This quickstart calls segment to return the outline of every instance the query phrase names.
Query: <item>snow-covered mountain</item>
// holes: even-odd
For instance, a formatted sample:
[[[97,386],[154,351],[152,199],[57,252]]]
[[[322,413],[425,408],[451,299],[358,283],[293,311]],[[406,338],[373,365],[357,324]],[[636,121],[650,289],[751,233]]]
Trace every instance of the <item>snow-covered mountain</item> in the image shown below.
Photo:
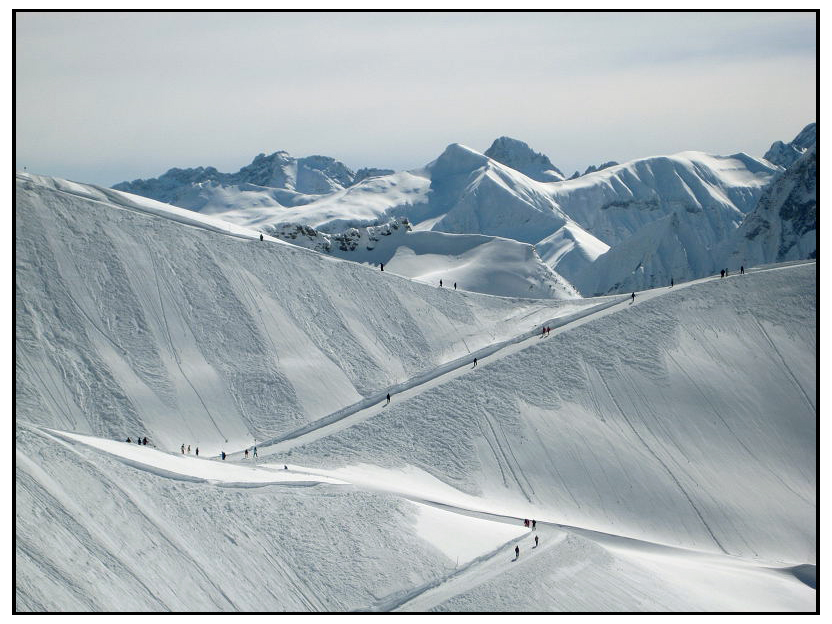
[[[765,190],[754,210],[749,214],[735,233],[721,245],[718,255],[721,259],[721,266],[745,266],[817,257],[817,151],[814,143],[800,157],[777,176]]]
[[[293,157],[283,150],[269,155],[260,154],[249,164],[235,173],[221,173],[212,167],[184,169],[173,168],[158,178],[118,183],[113,188],[208,214],[214,214],[245,206],[277,209],[283,206],[301,205],[314,200],[315,196],[333,193],[368,177],[393,172],[381,169],[362,169],[355,173],[341,162],[326,156]]]
[[[269,157],[259,156],[252,165],[232,176],[211,170],[172,171],[156,181],[139,181],[119,188],[210,214],[237,224],[272,232],[293,231],[300,226],[341,238],[354,228],[376,227],[400,219],[408,219],[414,230],[498,237],[535,245],[539,256],[562,278],[576,286],[583,295],[616,291],[627,283],[633,288],[700,277],[714,271],[714,250],[732,235],[781,167],[741,154],[725,157],[693,152],[640,159],[619,165],[613,162],[588,168],[584,175],[567,181],[547,157],[532,150],[526,143],[502,136],[484,153],[452,143],[437,159],[420,169],[395,173],[369,169],[354,175],[333,159],[292,159],[283,151]],[[637,261],[633,264],[605,261],[606,269],[590,268],[597,258],[620,245],[637,247],[617,251],[612,257]],[[308,170],[327,179],[321,186],[296,184],[302,176],[291,172]],[[688,262],[666,265],[666,253],[656,253],[660,245],[666,249],[680,245],[678,251]],[[431,275],[433,263],[420,268],[408,262],[408,271],[418,275]],[[667,225],[677,224],[685,233],[678,237]],[[361,261],[379,264],[384,259],[371,256]],[[665,241],[654,238],[663,232],[674,239]],[[453,265],[455,259],[448,257],[439,264]],[[804,141],[799,137],[793,143],[801,146]]]
[[[557,167],[553,165],[546,155],[533,151],[526,143],[512,138],[503,136],[495,140],[483,154],[523,174],[532,179],[543,182],[555,182],[563,180],[565,176]]]
[[[774,142],[771,147],[764,156],[765,159],[784,168],[788,168],[796,161],[811,147],[816,143],[816,123],[809,123],[790,143],[784,143],[781,141]]]
[[[385,224],[351,229],[334,234],[320,232],[308,226],[287,224],[263,227],[263,231],[274,237],[304,247],[356,262],[377,265],[387,271],[436,286],[441,279],[445,287],[501,296],[563,299],[581,297],[576,290],[542,260],[534,246],[509,239],[479,235],[454,235],[426,230],[412,231],[409,222],[394,221]]]
[[[586,230],[611,246],[615,246],[649,223],[675,213],[687,213],[694,220],[703,244],[712,245],[734,231],[744,217],[755,205],[763,189],[778,169],[742,153],[725,157],[690,151],[668,156],[661,156],[634,160],[552,186],[552,197],[566,214]]]
[[[291,245],[245,227],[122,192],[18,173],[15,206],[15,397],[16,401],[15,608],[21,611],[381,611],[813,611],[816,603],[816,264],[769,268],[640,293],[633,304],[621,296],[561,301],[496,297],[437,287]],[[123,442],[146,434],[150,446]],[[535,530],[523,526],[522,518],[536,518]],[[243,453],[257,442],[258,459]]]

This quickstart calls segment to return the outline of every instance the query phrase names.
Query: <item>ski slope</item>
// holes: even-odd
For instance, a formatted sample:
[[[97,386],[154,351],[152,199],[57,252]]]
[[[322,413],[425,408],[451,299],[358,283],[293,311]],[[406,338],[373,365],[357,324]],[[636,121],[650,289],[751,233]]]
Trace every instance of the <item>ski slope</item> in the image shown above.
[[[201,214],[195,220],[113,191],[20,175],[16,205],[16,609],[22,611],[731,611],[814,611],[816,594],[816,268],[814,262],[755,268],[743,276],[713,277],[623,297],[555,301],[495,297],[435,288],[234,229]],[[200,447],[200,457],[179,452],[182,443]],[[146,447],[122,441],[144,435],[152,442]],[[538,519],[534,534],[523,526],[522,518]],[[257,441],[258,460],[241,455]]]

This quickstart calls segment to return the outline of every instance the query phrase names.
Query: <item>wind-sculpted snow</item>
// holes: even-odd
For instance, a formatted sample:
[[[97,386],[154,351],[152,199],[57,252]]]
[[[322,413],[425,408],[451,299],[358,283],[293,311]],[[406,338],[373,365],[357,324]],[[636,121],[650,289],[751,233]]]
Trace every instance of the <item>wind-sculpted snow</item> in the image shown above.
[[[496,501],[510,500],[536,517],[697,549],[785,561],[814,561],[815,539],[815,270],[813,266],[741,276],[694,286],[625,309],[596,323],[589,323],[434,388],[352,428],[291,451],[292,462],[339,464],[374,461],[392,465],[415,465],[465,491]]]
[[[638,293],[634,304],[622,297],[554,301],[487,296],[428,285],[290,245],[244,227],[115,191],[23,174],[16,189],[15,344],[16,352],[15,609],[19,611],[356,611],[813,610],[816,592],[816,269],[814,263],[769,267]],[[255,460],[242,454],[256,441],[262,454]],[[536,532],[523,527],[521,518],[537,518]]]
[[[272,240],[260,242],[255,232],[193,214],[186,227],[170,219],[181,218],[177,209],[146,200],[134,202],[129,195],[30,176],[20,176],[17,199],[17,391],[20,417],[31,422],[118,438],[148,434],[158,445],[176,449],[185,440],[212,454],[285,433],[452,359],[514,333],[517,318],[525,317],[524,326],[588,304],[512,300],[455,292],[415,283],[386,272],[336,260]],[[231,237],[205,229],[227,230]]]

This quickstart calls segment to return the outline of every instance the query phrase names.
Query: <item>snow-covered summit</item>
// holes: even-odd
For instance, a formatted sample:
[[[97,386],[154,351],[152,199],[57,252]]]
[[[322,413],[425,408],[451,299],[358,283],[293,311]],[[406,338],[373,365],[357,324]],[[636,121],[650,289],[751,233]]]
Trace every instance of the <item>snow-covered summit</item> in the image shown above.
[[[743,153],[727,156],[717,156],[695,151],[687,151],[671,155],[639,159],[606,168],[575,179],[552,185],[552,197],[561,206],[562,210],[586,230],[610,245],[616,245],[637,231],[643,225],[678,211],[698,216],[700,235],[706,246],[721,240],[738,226],[744,215],[754,207],[763,189],[779,169]]]
[[[213,167],[200,167],[188,169],[173,168],[158,178],[117,183],[113,188],[140,195],[199,211],[205,210],[216,211],[220,206],[240,208],[245,202],[227,198],[229,194],[247,198],[250,205],[264,205],[262,193],[270,194],[271,208],[304,204],[319,196],[339,191],[369,176],[391,173],[391,170],[363,169],[357,174],[341,162],[331,157],[318,155],[296,158],[285,151],[278,151],[268,155],[261,153],[250,164],[243,167],[236,173],[222,173]]]
[[[799,158],[778,175],[764,191],[756,207],[746,218],[737,230],[721,247],[720,257],[723,264],[747,266],[757,264],[812,258],[817,257],[817,149],[814,142]]]
[[[535,180],[543,182],[554,182],[563,180],[565,176],[550,160],[546,155],[533,151],[526,142],[504,136],[495,140],[489,148],[483,153],[488,157],[512,168]]]
[[[780,166],[785,168],[791,165],[807,151],[810,147],[816,143],[816,124],[813,122],[804,127],[793,140],[788,143],[780,141],[775,141],[764,156],[766,160]]]

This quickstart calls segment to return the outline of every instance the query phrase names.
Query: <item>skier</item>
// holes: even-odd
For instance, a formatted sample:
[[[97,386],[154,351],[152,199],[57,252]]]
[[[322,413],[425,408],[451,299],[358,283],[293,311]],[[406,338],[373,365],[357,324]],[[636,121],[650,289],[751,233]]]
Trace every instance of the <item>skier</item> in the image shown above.
[[[226,455],[224,451],[221,451],[221,457],[223,461],[226,459]]]
[[[262,232],[260,235],[260,241],[262,242],[264,239]]]
[[[390,394],[388,392],[386,397],[387,399],[387,403],[385,405],[389,404],[391,400]]]
[[[477,365],[477,358],[475,357],[473,361],[473,367],[476,367]]]
[[[253,449],[253,457],[257,457],[257,448],[256,445]]]
[[[745,266],[741,265],[740,274],[743,275],[744,273],[744,267]]]
[[[519,557],[519,545],[516,545],[515,550],[516,559],[520,558]]]
[[[384,263],[380,263],[380,268],[383,273],[384,270]]]
[[[181,447],[181,453],[184,454],[185,452],[185,447],[184,442]]]
[[[535,537],[535,549],[538,546],[539,538],[536,534]]]

